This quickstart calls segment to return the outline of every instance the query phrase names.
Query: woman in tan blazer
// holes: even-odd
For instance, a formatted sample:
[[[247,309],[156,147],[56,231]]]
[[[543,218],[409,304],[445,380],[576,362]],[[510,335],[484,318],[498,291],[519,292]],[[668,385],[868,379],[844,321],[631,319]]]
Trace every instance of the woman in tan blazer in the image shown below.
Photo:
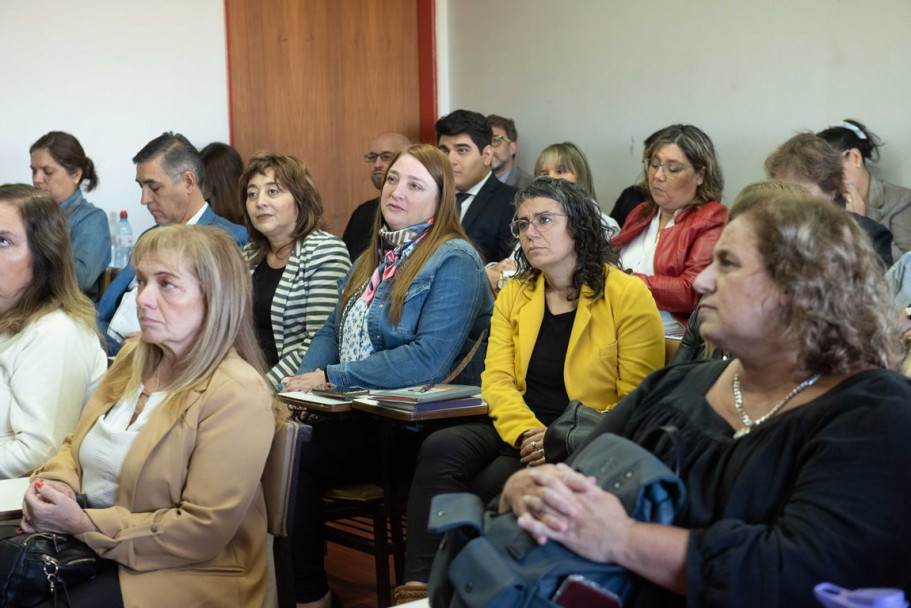
[[[139,282],[137,304],[142,338],[123,349],[83,413],[74,434],[68,437],[58,454],[39,470],[25,497],[22,529],[73,534],[104,558],[99,577],[68,590],[74,605],[135,606],[262,606],[266,576],[266,515],[260,480],[275,428],[271,392],[264,381],[262,359],[251,327],[251,285],[241,256],[229,235],[214,227],[170,226],[150,231],[137,244],[131,260]],[[84,492],[89,508],[80,508],[73,495]]]

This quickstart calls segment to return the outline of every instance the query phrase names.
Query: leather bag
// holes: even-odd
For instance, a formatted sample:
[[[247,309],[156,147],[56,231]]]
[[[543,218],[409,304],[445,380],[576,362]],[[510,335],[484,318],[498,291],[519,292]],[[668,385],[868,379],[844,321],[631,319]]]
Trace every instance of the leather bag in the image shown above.
[[[67,587],[92,578],[96,575],[98,555],[85,544],[67,535],[39,532],[27,534],[14,534],[18,525],[5,525],[1,528],[3,536],[0,540],[0,608],[16,608],[33,606],[49,598],[65,597],[68,605]]]
[[[561,415],[548,426],[544,439],[545,461],[551,463],[563,462],[571,456],[588,437],[594,428],[603,418],[606,413],[586,406],[578,400],[572,400]]]
[[[556,607],[550,599],[566,577],[573,574],[581,575],[626,599],[630,595],[636,580],[634,575],[618,565],[593,562],[576,554],[558,542],[552,541],[540,546],[516,523],[516,515],[485,512],[479,498],[472,494],[441,494],[433,499],[429,527],[431,531],[445,534],[433,564],[428,587],[432,607],[482,608]],[[594,476],[601,488],[618,496],[628,513],[639,521],[671,525],[685,503],[685,489],[677,474],[650,452],[625,438],[606,433],[597,437],[577,454],[572,467],[585,475]],[[675,444],[678,467],[680,447],[676,440],[676,428],[662,427],[654,431],[666,433]]]

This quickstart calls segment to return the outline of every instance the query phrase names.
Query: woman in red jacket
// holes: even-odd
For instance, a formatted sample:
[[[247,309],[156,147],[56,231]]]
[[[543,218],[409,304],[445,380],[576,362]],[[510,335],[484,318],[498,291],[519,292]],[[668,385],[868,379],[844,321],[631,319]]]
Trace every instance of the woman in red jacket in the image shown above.
[[[620,249],[624,268],[647,283],[662,315],[666,332],[680,331],[695,308],[699,298],[692,284],[696,276],[710,263],[713,248],[721,233],[728,209],[720,203],[723,186],[723,177],[710,139],[704,132],[692,125],[672,125],[659,132],[644,153],[644,166],[647,200],[633,209],[619,234],[611,242]]]

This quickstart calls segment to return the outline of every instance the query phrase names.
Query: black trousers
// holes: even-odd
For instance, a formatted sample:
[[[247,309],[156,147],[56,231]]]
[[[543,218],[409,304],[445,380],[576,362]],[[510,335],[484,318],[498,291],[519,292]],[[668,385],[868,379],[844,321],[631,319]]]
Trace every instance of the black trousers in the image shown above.
[[[405,580],[426,582],[441,536],[427,532],[431,500],[437,493],[472,492],[486,502],[498,495],[509,476],[523,467],[518,451],[501,440],[489,418],[439,430],[428,436],[423,443],[419,452],[408,504]]]
[[[323,530],[322,496],[325,489],[337,485],[379,481],[382,477],[382,449],[389,448],[393,474],[396,478],[410,479],[414,469],[415,455],[423,437],[422,433],[396,428],[391,446],[383,446],[381,421],[360,419],[331,419],[315,422],[311,441],[303,446],[292,534],[292,551],[295,574],[295,599],[300,603],[315,601],[328,593],[328,583],[324,563],[326,545]]]

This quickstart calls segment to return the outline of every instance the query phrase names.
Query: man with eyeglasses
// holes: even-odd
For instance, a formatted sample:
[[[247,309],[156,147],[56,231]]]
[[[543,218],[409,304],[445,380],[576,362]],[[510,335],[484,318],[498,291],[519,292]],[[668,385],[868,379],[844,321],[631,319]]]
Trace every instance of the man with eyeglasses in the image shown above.
[[[517,129],[513,120],[496,114],[492,114],[487,117],[493,131],[492,144],[492,157],[491,170],[501,182],[518,188],[522,188],[533,180],[532,176],[521,169],[515,162],[517,151]]]
[[[491,170],[492,140],[493,133],[487,117],[477,112],[462,110],[457,110],[438,120],[435,126],[438,147],[447,154],[452,165],[455,185],[457,192],[456,198],[462,226],[470,239],[482,253],[485,263],[494,264],[508,256],[512,251],[513,241],[509,226],[514,212],[512,201],[517,189],[500,182]]]
[[[370,143],[369,152],[364,155],[364,160],[371,165],[371,179],[374,185],[378,190],[382,190],[388,168],[397,153],[409,145],[410,141],[404,134],[393,132],[387,132],[379,135]],[[350,259],[354,261],[367,246],[373,236],[372,231],[373,221],[379,201],[379,197],[364,202],[354,210],[344,231],[342,238],[349,252]]]

